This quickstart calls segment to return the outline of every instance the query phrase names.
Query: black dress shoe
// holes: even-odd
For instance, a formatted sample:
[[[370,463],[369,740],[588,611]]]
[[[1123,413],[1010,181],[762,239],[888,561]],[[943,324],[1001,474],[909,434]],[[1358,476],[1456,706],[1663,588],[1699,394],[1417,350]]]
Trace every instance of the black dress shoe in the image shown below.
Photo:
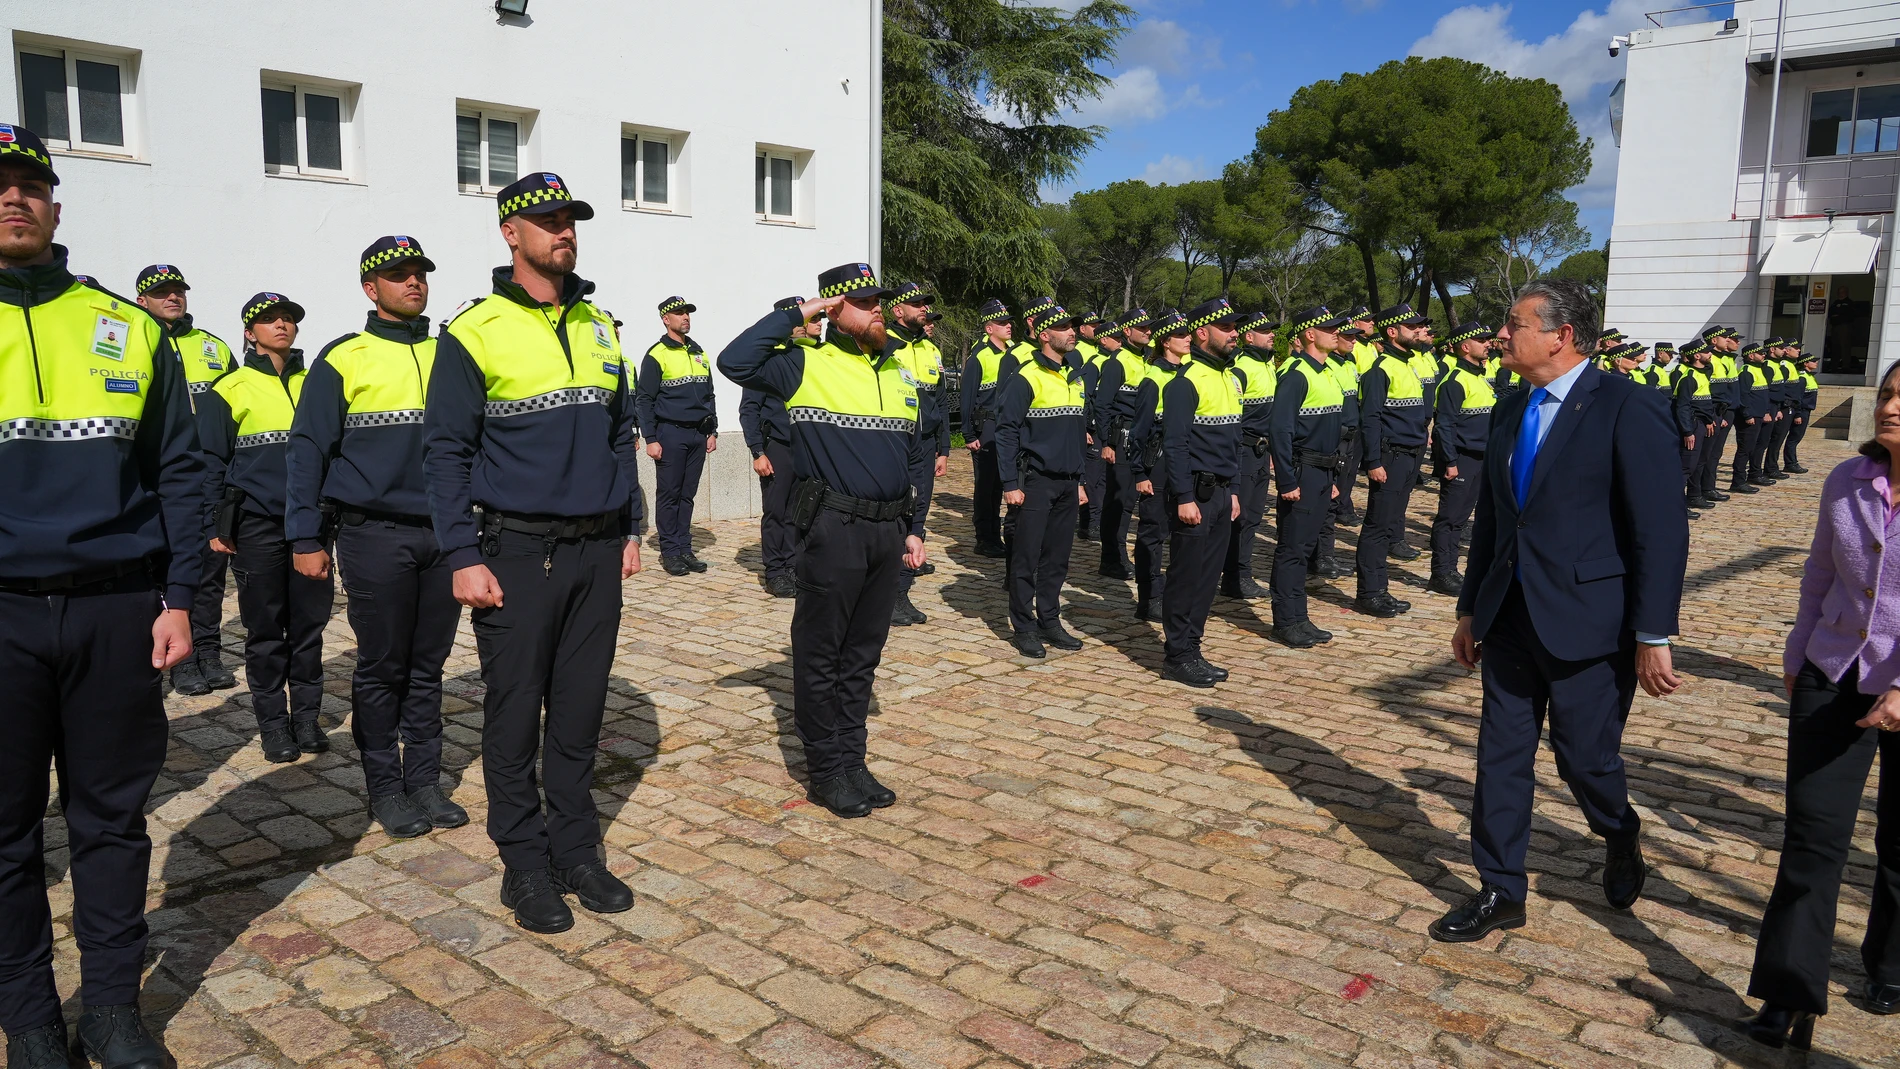
[[[1714,503],[1700,496],[1694,496],[1687,499],[1687,508],[1692,511],[1699,510],[1706,510],[1712,508]]]
[[[1613,909],[1628,910],[1639,900],[1646,881],[1647,871],[1638,836],[1632,836],[1624,843],[1611,842],[1608,846],[1605,870],[1601,880],[1607,902]]]
[[[927,616],[915,607],[911,602],[907,593],[901,593],[894,606],[891,621],[892,626],[912,626],[927,622]]]
[[[1227,669],[1212,664],[1203,657],[1199,658],[1199,662],[1208,673],[1219,682],[1224,682],[1231,676]]]
[[[710,566],[698,557],[691,549],[682,555],[689,570],[694,573],[705,573]]]
[[[663,556],[661,561],[663,570],[671,576],[684,576],[690,573],[690,567],[684,558],[676,556]]]
[[[408,797],[428,818],[434,828],[443,829],[464,826],[470,821],[466,809],[452,801],[440,787],[432,785],[408,793]]]
[[[978,555],[990,558],[1005,558],[1008,554],[1007,546],[1000,542],[978,542],[976,549]]]
[[[794,598],[797,592],[795,579],[788,575],[778,575],[767,578],[764,583],[764,587],[768,594],[776,598]]]
[[[1509,900],[1500,888],[1485,884],[1462,904],[1431,924],[1428,930],[1431,937],[1437,941],[1458,943],[1479,941],[1493,931],[1522,927],[1526,919],[1524,903]]]
[[[553,934],[569,930],[574,924],[573,914],[557,890],[548,869],[523,869],[507,868],[500,894],[500,904],[514,912],[517,925],[527,930],[541,934]]]
[[[199,652],[196,658],[200,671],[212,690],[222,690],[235,688],[237,684],[236,676],[229,667],[224,664],[219,649],[215,646]]]
[[[1434,575],[1426,587],[1429,592],[1452,597],[1460,597],[1462,590],[1462,578],[1454,576],[1442,576]]]
[[[1338,526],[1347,527],[1359,527],[1361,524],[1361,516],[1356,512],[1348,512],[1340,515],[1336,521]]]
[[[1774,485],[1775,480],[1765,475],[1752,476],[1748,482],[1757,487],[1769,487]]]
[[[434,826],[427,814],[403,793],[371,798],[370,811],[373,818],[391,838],[408,839],[420,836],[431,830]]]
[[[1211,671],[1211,666],[1198,659],[1181,662],[1167,661],[1162,666],[1162,677],[1198,689],[1208,689],[1214,687],[1219,681]]]
[[[628,885],[612,874],[603,861],[588,861],[570,868],[554,868],[550,870],[555,889],[562,894],[574,894],[583,907],[594,913],[618,913],[630,909],[634,901],[633,894]]]
[[[1806,474],[1810,470],[1803,466],[1796,464],[1789,464],[1784,467],[1784,471],[1791,474]]]
[[[1410,561],[1418,559],[1421,555],[1420,550],[1403,542],[1394,542],[1388,548],[1388,558],[1401,561]]]
[[[933,562],[927,561],[916,570],[916,575],[934,575],[937,569]]]
[[[1786,473],[1779,470],[1767,470],[1762,474],[1767,478],[1775,482],[1783,481],[1792,477]]]
[[[1692,509],[1686,509],[1686,517],[1690,520],[1698,520],[1702,517],[1701,513]]]
[[[194,658],[187,658],[170,669],[170,679],[174,692],[181,695],[194,697],[207,695],[212,692],[212,688],[204,676],[198,660]]]
[[[1864,996],[1864,1008],[1867,1012],[1877,1015],[1892,1015],[1900,1012],[1900,984],[1888,984],[1876,985],[1870,984]]]
[[[1325,580],[1332,580],[1341,578],[1348,574],[1347,570],[1340,565],[1336,558],[1329,556],[1319,559],[1310,571],[1310,576]]]
[[[166,1048],[147,1031],[136,1004],[89,1007],[80,1016],[77,1028],[84,1053],[90,1061],[99,1063],[105,1069],[170,1069],[173,1063]]]
[[[1402,615],[1405,610],[1389,594],[1381,593],[1357,598],[1353,604],[1354,610],[1362,614],[1384,619],[1389,619]]]
[[[1812,1012],[1789,1009],[1765,1002],[1762,1008],[1755,1016],[1744,1020],[1744,1028],[1750,1039],[1774,1049],[1792,1048],[1805,1051],[1811,1048],[1815,1017]]]
[[[892,806],[897,799],[896,794],[884,785],[865,767],[859,766],[846,774],[872,808],[882,808]]]
[[[1153,613],[1150,606],[1150,601],[1146,599],[1141,599],[1136,602],[1134,610],[1134,615],[1136,619],[1144,622],[1153,620]]]
[[[1225,596],[1241,599],[1256,599],[1267,595],[1267,591],[1259,585],[1256,581],[1249,577],[1240,579],[1235,583],[1223,584],[1219,593]]]
[[[298,720],[291,723],[291,734],[302,753],[311,754],[328,752],[331,748],[329,741],[316,720]]]
[[[1708,500],[1719,503],[1731,499],[1731,495],[1720,490],[1704,491],[1704,497]]]
[[[1738,482],[1730,484],[1729,491],[1730,494],[1754,494],[1760,492],[1759,487],[1750,484],[1746,482]]]
[[[842,819],[868,816],[874,807],[849,775],[840,775],[821,781],[814,781],[808,786],[807,799],[823,807]]]
[[[1299,649],[1311,648],[1321,644],[1320,632],[1308,621],[1303,620],[1289,625],[1272,628],[1269,632],[1269,638],[1290,648]]]
[[[1070,633],[1058,622],[1038,629],[1037,636],[1045,645],[1068,651],[1081,650],[1084,645],[1083,641]]]
[[[69,1040],[63,1019],[39,1027],[11,1034],[7,1038],[7,1069],[69,1069]]]
[[[1133,572],[1125,566],[1103,566],[1098,569],[1098,575],[1115,580],[1125,581],[1133,578]]]
[[[290,730],[286,728],[271,728],[262,730],[260,740],[264,755],[269,762],[276,763],[285,763],[297,761],[303,752]]]
[[[1046,657],[1046,650],[1041,640],[1034,632],[1012,632],[1010,643],[1020,656],[1036,659],[1040,659]]]

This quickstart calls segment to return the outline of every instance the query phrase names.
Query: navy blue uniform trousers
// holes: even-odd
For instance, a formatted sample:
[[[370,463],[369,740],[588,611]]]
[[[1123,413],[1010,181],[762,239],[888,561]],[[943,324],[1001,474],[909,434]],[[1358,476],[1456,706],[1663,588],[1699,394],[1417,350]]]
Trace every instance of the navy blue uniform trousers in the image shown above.
[[[260,729],[288,729],[291,722],[317,722],[323,695],[322,636],[333,609],[334,587],[333,579],[311,579],[295,572],[282,518],[239,512],[232,572],[237,582],[240,614],[246,633],[244,651],[247,683]]]
[[[811,527],[801,534],[796,566],[797,598],[791,627],[795,727],[804,747],[808,777],[816,783],[865,765],[868,715],[875,673],[891,626],[891,615],[902,586],[907,521],[874,521],[851,517],[829,508],[820,510]]]
[[[706,457],[707,435],[696,429],[662,421],[651,440],[660,443],[662,455],[656,462],[655,506],[657,534],[662,557],[684,556],[692,551],[692,513]]]

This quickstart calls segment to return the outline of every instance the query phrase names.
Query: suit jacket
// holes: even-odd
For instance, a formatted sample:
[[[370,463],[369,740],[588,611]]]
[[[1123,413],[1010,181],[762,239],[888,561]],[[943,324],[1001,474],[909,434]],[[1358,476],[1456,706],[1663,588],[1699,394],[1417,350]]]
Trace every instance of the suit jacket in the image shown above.
[[[1524,389],[1494,409],[1477,505],[1467,574],[1459,601],[1459,613],[1473,615],[1473,635],[1481,641],[1493,624],[1516,575],[1538,637],[1553,656],[1570,661],[1602,657],[1631,644],[1635,632],[1667,636],[1675,633],[1688,552],[1688,525],[1679,457],[1680,445],[1665,396],[1651,388],[1587,366],[1556,415],[1537,457],[1524,505],[1520,510],[1512,489],[1510,461],[1531,389]]]

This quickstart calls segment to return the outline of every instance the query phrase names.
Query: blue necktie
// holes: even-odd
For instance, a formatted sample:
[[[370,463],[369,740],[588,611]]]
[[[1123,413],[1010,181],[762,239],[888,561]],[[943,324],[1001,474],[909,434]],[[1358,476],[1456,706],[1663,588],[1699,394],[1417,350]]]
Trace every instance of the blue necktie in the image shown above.
[[[1545,388],[1536,388],[1531,392],[1521,423],[1511,461],[1512,486],[1519,509],[1523,507],[1534,470],[1541,422],[1541,404],[1550,396]]]

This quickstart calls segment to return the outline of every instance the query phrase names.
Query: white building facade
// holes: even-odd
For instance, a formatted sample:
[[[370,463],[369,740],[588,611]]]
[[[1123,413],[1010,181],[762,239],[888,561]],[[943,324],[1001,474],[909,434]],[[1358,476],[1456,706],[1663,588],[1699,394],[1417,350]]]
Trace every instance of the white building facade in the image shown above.
[[[0,22],[10,34],[6,119],[36,130],[52,147],[72,268],[127,296],[142,265],[173,263],[187,276],[195,321],[239,347],[241,302],[258,290],[285,293],[308,309],[299,344],[311,358],[328,340],[361,328],[370,306],[358,286],[358,255],[380,234],[412,236],[435,261],[430,312],[438,322],[465,301],[490,292],[490,270],[509,258],[498,230],[494,192],[526,172],[553,171],[598,214],[580,227],[579,275],[598,284],[592,299],[624,320],[623,345],[636,358],[662,335],[656,307],[674,293],[698,304],[692,335],[712,354],[785,295],[811,295],[818,272],[843,262],[877,260],[881,9],[876,0],[695,0],[526,0],[503,0],[338,0],[284,4],[223,0],[157,5],[121,0],[0,0]],[[722,448],[709,457],[695,518],[756,514],[758,490],[738,428],[739,388],[716,377]]]
[[[1754,341],[1774,334],[1803,340],[1806,351],[1820,355],[1823,382],[1870,386],[1900,355],[1900,288],[1889,284],[1900,195],[1900,3],[1893,0],[1739,0],[1685,11],[1657,13],[1630,31],[1620,134],[1621,155],[1611,238],[1606,320],[1640,340],[1682,342],[1710,323],[1733,325]]]

